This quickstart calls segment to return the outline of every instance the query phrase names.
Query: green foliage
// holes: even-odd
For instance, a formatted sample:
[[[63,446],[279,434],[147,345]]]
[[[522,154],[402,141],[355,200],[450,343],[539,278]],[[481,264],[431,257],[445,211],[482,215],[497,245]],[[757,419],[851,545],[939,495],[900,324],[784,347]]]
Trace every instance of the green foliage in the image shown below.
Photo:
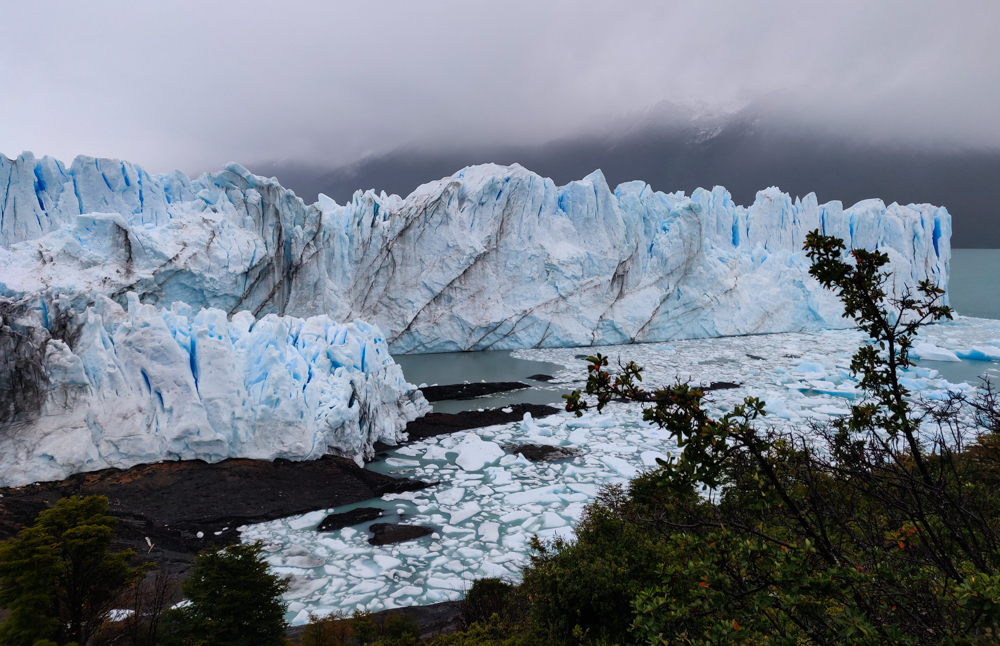
[[[943,292],[926,281],[897,299],[887,296],[886,255],[857,249],[844,259],[844,242],[812,232],[805,244],[815,278],[841,295],[845,310],[872,339],[851,360],[865,398],[852,406],[851,415],[827,426],[786,433],[763,427],[764,404],[752,397],[718,420],[706,414],[701,390],[681,383],[649,393],[639,388],[642,369],[630,362],[612,377],[605,356],[589,357],[587,392],[600,410],[612,400],[649,402],[643,417],[672,433],[682,453],[634,483],[625,498],[608,493],[589,509],[575,545],[556,544],[554,554],[540,553],[524,582],[547,592],[533,602],[532,615],[561,644],[598,636],[619,642],[705,644],[975,644],[996,643],[1000,635],[1000,505],[993,494],[1000,478],[997,397],[988,381],[976,400],[956,396],[940,405],[914,408],[900,376],[919,325],[950,317],[950,309],[937,303]],[[567,397],[567,409],[581,414],[590,405],[578,390]],[[615,594],[631,603],[631,626],[623,629]],[[602,562],[619,569],[620,582],[600,571]],[[593,531],[611,518],[620,532]],[[626,544],[637,545],[637,554],[627,554]],[[965,437],[978,433],[971,445]]]
[[[467,628],[452,634],[437,636],[424,641],[427,646],[545,646],[550,643],[532,633],[530,627],[523,625],[518,625],[502,620],[497,614],[487,621],[474,623]]]
[[[262,558],[262,544],[235,544],[219,550],[202,552],[195,560],[195,567],[183,586],[184,595],[191,605],[171,612],[166,620],[168,640],[187,646],[205,645],[218,646],[276,646],[284,643],[286,605],[280,597],[288,588],[288,581],[269,572],[267,563]]]
[[[527,599],[517,587],[499,578],[491,577],[476,580],[463,600],[461,621],[464,628],[476,623],[487,624],[495,615],[501,623],[522,624],[526,618],[528,607]]]
[[[366,646],[411,646],[420,642],[420,631],[415,621],[408,615],[404,613],[397,613],[378,615],[365,611],[357,611],[349,622],[354,637],[351,643]]]
[[[632,618],[631,601],[644,589],[659,582],[656,567],[670,556],[667,544],[657,532],[650,532],[638,519],[645,511],[617,485],[602,490],[576,529],[577,541],[571,544],[558,540],[549,547],[534,539],[535,554],[525,574],[521,590],[531,601],[531,619],[534,626],[546,639],[547,643],[577,643],[583,635],[589,640],[606,640],[619,643],[627,639]],[[633,490],[649,484],[647,476],[642,476],[632,484]]]
[[[115,519],[107,514],[107,499],[99,496],[62,498],[50,509],[40,513],[34,526],[22,529],[17,536],[0,543],[0,605],[11,613],[0,627],[0,643],[13,646],[30,646],[45,642],[61,645],[73,643],[83,646],[92,643],[120,592],[141,577],[143,570],[130,568],[128,564],[135,554],[130,551],[113,554],[108,551],[114,536]]]

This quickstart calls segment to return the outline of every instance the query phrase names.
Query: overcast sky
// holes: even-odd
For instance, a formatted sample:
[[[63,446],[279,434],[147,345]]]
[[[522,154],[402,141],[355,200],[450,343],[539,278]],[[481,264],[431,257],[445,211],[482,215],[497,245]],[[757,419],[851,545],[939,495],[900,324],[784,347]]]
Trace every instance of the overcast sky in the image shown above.
[[[1000,1],[845,1],[589,2],[528,1],[399,2],[109,1],[0,0],[0,152],[12,157],[25,149],[69,161],[77,154],[126,158],[156,173],[179,167],[190,174],[234,161],[292,160],[343,163],[403,146],[440,146],[538,142],[568,135],[663,101],[702,103],[712,110],[729,110],[781,90],[796,98],[789,109],[809,126],[935,145],[1000,149]]]

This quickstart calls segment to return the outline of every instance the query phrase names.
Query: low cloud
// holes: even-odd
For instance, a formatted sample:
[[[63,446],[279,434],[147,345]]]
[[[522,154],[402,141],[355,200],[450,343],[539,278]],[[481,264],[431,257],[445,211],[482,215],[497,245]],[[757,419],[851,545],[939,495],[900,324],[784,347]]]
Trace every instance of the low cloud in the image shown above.
[[[128,158],[158,172],[178,167],[192,174],[230,161],[293,160],[338,164],[401,147],[448,147],[531,143],[573,135],[665,101],[723,111],[780,96],[774,107],[802,127],[925,146],[1000,149],[1000,41],[992,32],[1000,20],[1000,4],[993,2],[698,2],[445,2],[313,3],[217,2],[126,3],[110,1],[89,3],[3,2],[0,60],[0,152],[16,156],[23,148],[69,160],[77,154]]]

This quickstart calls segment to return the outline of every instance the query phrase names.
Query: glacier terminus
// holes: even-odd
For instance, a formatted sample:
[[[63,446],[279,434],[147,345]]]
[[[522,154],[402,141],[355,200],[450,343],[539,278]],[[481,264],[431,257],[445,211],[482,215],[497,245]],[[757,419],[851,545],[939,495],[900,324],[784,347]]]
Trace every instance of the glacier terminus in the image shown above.
[[[0,288],[6,333],[38,349],[43,396],[38,409],[5,416],[0,444],[0,486],[61,478],[76,472],[168,459],[245,457],[309,459],[330,451],[364,460],[377,440],[395,444],[408,421],[430,410],[419,391],[405,381],[391,354],[590,346],[849,327],[838,300],[811,278],[800,246],[813,228],[843,238],[849,247],[877,249],[889,254],[896,294],[923,279],[947,287],[952,219],[944,207],[886,204],[874,198],[845,209],[839,201],[819,204],[814,194],[795,199],[775,188],[762,189],[750,207],[736,206],[725,188],[663,194],[639,180],[610,188],[600,171],[561,187],[519,166],[474,166],[418,188],[406,198],[360,190],[346,206],[324,197],[309,206],[273,179],[258,177],[236,164],[192,180],[179,172],[154,176],[125,161],[79,157],[70,165],[25,153],[13,161],[0,155]]]

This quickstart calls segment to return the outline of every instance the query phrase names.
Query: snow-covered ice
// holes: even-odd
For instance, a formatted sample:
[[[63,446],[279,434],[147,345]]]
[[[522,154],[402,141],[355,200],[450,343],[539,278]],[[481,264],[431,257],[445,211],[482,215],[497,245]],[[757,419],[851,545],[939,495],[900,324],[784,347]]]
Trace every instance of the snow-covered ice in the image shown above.
[[[532,534],[544,539],[568,538],[602,483],[619,483],[678,450],[666,432],[642,421],[640,405],[611,403],[602,415],[587,414],[580,418],[565,414],[421,440],[391,452],[418,463],[397,468],[383,460],[367,467],[441,483],[425,490],[357,504],[381,506],[405,523],[433,526],[436,535],[397,545],[374,547],[368,544],[367,524],[330,533],[294,529],[294,517],[241,528],[243,541],[261,540],[281,547],[268,558],[278,572],[284,555],[305,550],[323,560],[325,565],[288,572],[298,579],[330,582],[301,597],[288,618],[295,623],[305,622],[309,613],[350,612],[360,608],[372,610],[461,598],[476,577],[499,576],[516,582],[528,558]],[[633,360],[646,368],[644,383],[648,386],[686,380],[703,384],[726,381],[742,384],[738,389],[711,391],[708,409],[719,415],[747,396],[761,397],[767,404],[766,423],[802,429],[808,420],[824,421],[847,413],[857,385],[849,373],[850,357],[866,337],[855,329],[813,333],[795,333],[609,347],[605,351],[612,359]],[[975,356],[973,348],[1000,347],[1000,321],[963,318],[923,329],[919,340],[963,357]],[[461,447],[480,442],[506,445],[535,442],[540,436],[555,445],[579,449],[580,456],[556,463],[532,462],[510,453],[478,469],[464,469],[456,463]],[[516,357],[554,362],[568,367],[556,374],[556,382],[579,388],[586,373],[585,362],[576,358],[579,349],[517,350]],[[906,372],[906,385],[916,396],[936,400],[955,390],[970,390],[974,385],[946,381],[935,368],[915,367]],[[964,360],[960,363],[997,375],[1000,362]],[[948,368],[957,364],[946,362],[933,364]]]
[[[582,346],[847,327],[838,299],[808,276],[808,260],[801,251],[805,233],[815,228],[844,239],[851,248],[878,248],[890,256],[895,292],[924,278],[946,287],[950,254],[951,218],[944,208],[867,200],[845,209],[841,202],[818,203],[814,193],[795,199],[773,187],[760,191],[749,207],[735,205],[725,188],[663,194],[639,180],[610,188],[600,170],[562,187],[519,166],[476,165],[420,187],[407,197],[358,191],[349,204],[339,205],[324,196],[310,206],[272,179],[258,178],[236,163],[192,181],[180,173],[151,176],[136,164],[79,156],[68,168],[54,159],[25,154],[12,161],[0,155],[0,182],[8,196],[0,204],[0,297],[34,296],[42,305],[60,299],[81,312],[99,293],[123,302],[125,291],[135,292],[141,302],[166,307],[177,301],[199,308],[306,317],[326,315],[340,322],[360,318],[382,329],[393,353]]]
[[[73,348],[58,340],[48,341],[44,361],[49,393],[39,415],[8,427],[0,437],[0,486],[17,486],[37,481],[62,479],[73,473],[166,460],[199,459],[214,462],[230,457],[312,459],[331,452],[361,460],[373,456],[373,442],[398,443],[407,422],[431,410],[421,393],[404,379],[379,330],[359,320],[343,326],[322,315],[305,319],[271,314],[258,319],[246,311],[228,315],[219,309],[196,310],[178,301],[170,310],[142,304],[134,293],[128,293],[126,310],[102,294],[81,314],[81,332]],[[32,310],[26,317],[44,317],[44,310]]]

